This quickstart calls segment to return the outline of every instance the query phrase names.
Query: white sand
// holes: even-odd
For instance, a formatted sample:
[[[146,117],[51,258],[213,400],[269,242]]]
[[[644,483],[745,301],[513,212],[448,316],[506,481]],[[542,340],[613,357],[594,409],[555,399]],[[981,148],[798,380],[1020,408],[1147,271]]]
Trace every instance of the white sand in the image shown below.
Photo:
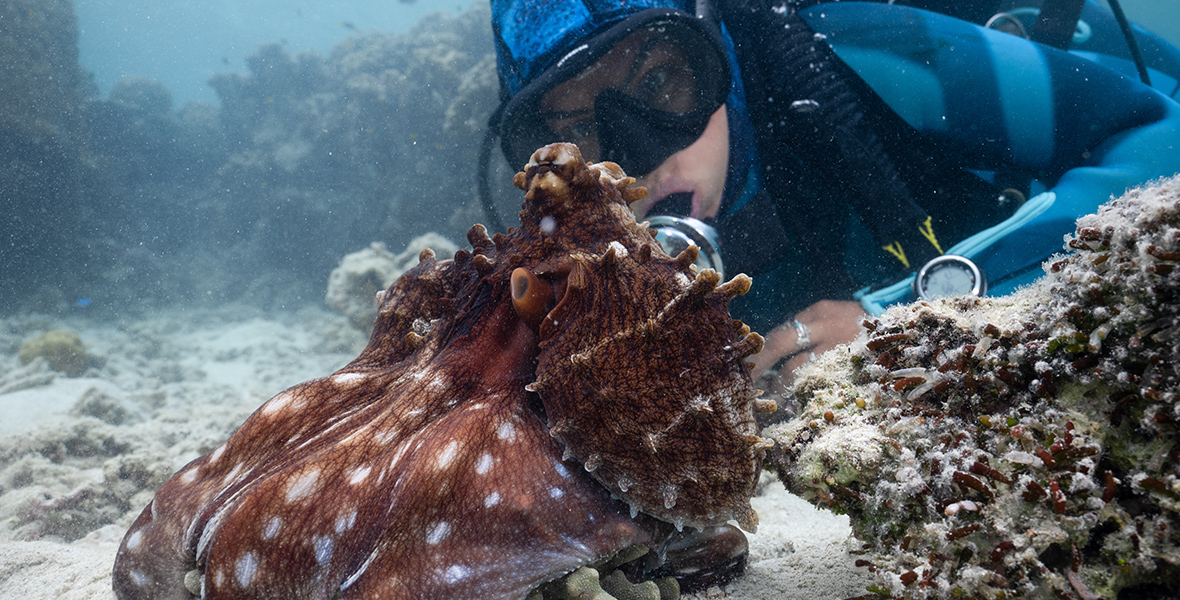
[[[227,308],[216,310],[175,311],[132,320],[85,313],[63,317],[30,316],[0,320],[0,599],[59,600],[112,598],[110,571],[118,544],[128,526],[162,480],[128,481],[127,473],[169,472],[215,447],[259,404],[289,385],[332,372],[357,354],[365,341],[338,317],[317,309],[268,316],[251,310]],[[688,597],[711,598],[834,600],[864,594],[869,579],[848,554],[850,533],[847,518],[820,511],[770,481],[753,503],[762,518],[759,533],[752,536],[748,573],[730,584]],[[42,360],[22,366],[16,356],[19,343],[59,327],[78,333],[96,361],[84,377],[70,378],[52,372]]]

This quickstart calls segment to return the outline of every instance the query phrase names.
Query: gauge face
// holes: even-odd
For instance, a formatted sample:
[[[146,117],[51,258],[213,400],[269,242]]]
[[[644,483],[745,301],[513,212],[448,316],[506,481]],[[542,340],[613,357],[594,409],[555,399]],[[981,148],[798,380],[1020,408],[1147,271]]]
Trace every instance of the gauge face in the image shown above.
[[[967,294],[974,288],[975,280],[972,273],[953,265],[945,263],[927,273],[924,287],[927,293],[932,296],[948,296]]]
[[[983,277],[976,265],[966,258],[950,255],[943,255],[929,262],[918,272],[914,285],[916,294],[923,299],[970,294],[982,295],[985,291]]]

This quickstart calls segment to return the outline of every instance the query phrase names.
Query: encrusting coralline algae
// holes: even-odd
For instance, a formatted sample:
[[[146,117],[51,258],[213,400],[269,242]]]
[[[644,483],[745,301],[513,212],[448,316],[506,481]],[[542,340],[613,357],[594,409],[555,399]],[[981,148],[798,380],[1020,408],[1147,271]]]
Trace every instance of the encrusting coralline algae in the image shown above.
[[[896,307],[864,323],[866,331],[852,344],[833,350],[799,373],[793,391],[803,409],[794,419],[767,431],[779,443],[770,462],[790,490],[820,505],[851,516],[855,536],[863,543],[858,562],[876,575],[868,598],[1108,598],[1180,592],[1180,449],[1178,445],[1180,350],[1180,176],[1132,191],[1078,221],[1076,233],[1065,240],[1072,253],[1045,264],[1046,274],[1037,283],[1006,297],[945,299]]]

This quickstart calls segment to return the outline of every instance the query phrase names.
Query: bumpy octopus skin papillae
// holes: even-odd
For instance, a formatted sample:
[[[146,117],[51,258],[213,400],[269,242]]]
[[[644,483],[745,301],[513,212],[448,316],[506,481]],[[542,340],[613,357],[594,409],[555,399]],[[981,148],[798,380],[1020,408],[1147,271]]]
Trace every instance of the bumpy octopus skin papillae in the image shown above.
[[[294,386],[263,404],[222,447],[188,464],[163,485],[123,538],[113,573],[118,598],[522,598],[538,585],[638,543],[654,547],[683,526],[701,528],[733,520],[752,531],[757,519],[750,505],[767,442],[758,436],[753,411],[770,409],[751,386],[747,357],[761,349],[762,339],[728,315],[728,301],[751,286],[743,274],[719,287],[716,272],[694,270],[694,247],[674,259],[663,254],[645,226],[636,223],[626,205],[646,193],[612,163],[585,164],[575,145],[556,144],[540,149],[513,182],[526,192],[520,226],[490,239],[479,224],[467,234],[473,249],[441,262],[424,250],[419,264],[378,296],[380,308],[371,340],[361,355],[333,375]]]

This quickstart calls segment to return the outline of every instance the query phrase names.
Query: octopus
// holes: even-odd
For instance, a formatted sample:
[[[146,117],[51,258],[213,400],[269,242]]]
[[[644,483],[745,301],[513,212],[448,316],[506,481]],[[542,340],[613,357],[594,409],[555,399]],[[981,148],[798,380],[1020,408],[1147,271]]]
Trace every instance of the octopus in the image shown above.
[[[752,532],[758,519],[750,503],[769,441],[759,436],[753,413],[774,410],[752,387],[748,357],[761,349],[763,339],[729,314],[729,300],[748,291],[752,281],[742,274],[721,285],[716,271],[695,269],[696,247],[669,258],[627,207],[646,193],[613,162],[587,164],[573,144],[554,144],[537,150],[513,182],[525,192],[520,225],[490,237],[480,224],[467,233],[471,247],[442,262],[425,249],[418,265],[377,296],[379,311],[368,345],[356,359],[330,376],[295,385],[264,403],[224,444],[180,469],[160,488],[123,538],[114,566],[113,587],[119,599],[193,598],[524,598],[537,586],[636,545],[665,549],[732,520]]]

